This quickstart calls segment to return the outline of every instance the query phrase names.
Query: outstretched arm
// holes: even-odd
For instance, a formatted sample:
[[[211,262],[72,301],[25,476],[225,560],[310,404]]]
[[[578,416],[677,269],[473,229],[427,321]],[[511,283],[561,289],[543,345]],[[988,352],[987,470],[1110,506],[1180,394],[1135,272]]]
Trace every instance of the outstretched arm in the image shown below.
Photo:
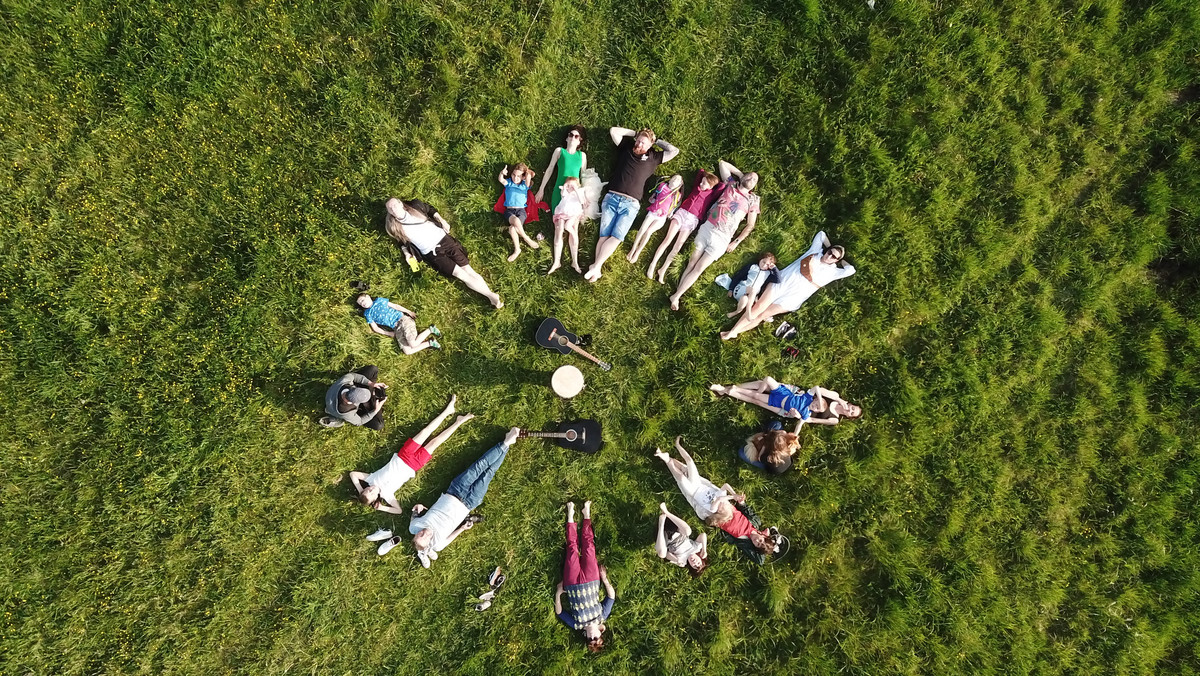
[[[663,157],[662,162],[664,163],[670,161],[680,153],[679,149],[663,139],[659,138],[656,142],[656,145],[660,147],[663,151]]]
[[[602,582],[605,588],[608,599],[614,599],[616,596],[616,591],[609,580],[607,573],[607,569],[602,565],[599,570]]]
[[[416,316],[414,312],[398,304],[389,302],[388,305],[392,308],[403,313],[408,315],[414,318]]]
[[[631,137],[635,135],[636,131],[631,129],[619,127],[611,127],[609,131],[611,139],[614,145],[618,145],[627,137]]]
[[[543,201],[544,190],[549,177],[556,166],[561,152],[561,148],[556,148],[552,154],[551,160],[547,166],[543,175],[543,179],[540,184],[535,196],[536,201]]]
[[[582,180],[582,173],[587,170],[588,165],[587,154],[581,151],[582,156],[581,161],[580,177]]]
[[[755,228],[757,220],[758,213],[754,212],[747,215],[745,225],[737,237],[729,245],[727,252],[731,252],[745,240]]]
[[[507,164],[499,173],[497,177],[499,183],[503,186],[508,187],[509,181],[505,178],[508,173],[508,169]]]
[[[393,331],[389,331],[384,329],[376,323],[372,321],[370,323],[370,327],[374,333],[391,337],[395,335]]]
[[[706,559],[708,558],[707,543],[708,542],[707,533],[701,532],[697,538],[696,537],[696,542],[701,545],[701,558]]]
[[[561,597],[564,592],[561,580],[557,585],[554,598],[555,615],[559,615],[562,614],[563,610],[561,602]]]
[[[450,224],[442,217],[440,213],[435,213],[433,217],[440,225],[447,234],[451,233],[450,232]]]

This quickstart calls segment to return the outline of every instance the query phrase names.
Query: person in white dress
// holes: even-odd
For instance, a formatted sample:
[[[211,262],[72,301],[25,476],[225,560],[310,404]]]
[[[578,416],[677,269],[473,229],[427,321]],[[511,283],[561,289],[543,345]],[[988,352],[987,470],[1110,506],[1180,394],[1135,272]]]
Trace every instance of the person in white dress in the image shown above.
[[[855,267],[844,260],[845,252],[843,248],[832,244],[824,231],[820,231],[814,238],[810,247],[803,255],[780,272],[778,282],[767,284],[756,303],[748,306],[731,329],[720,334],[722,340],[730,340],[781,314],[795,311],[818,290],[832,282],[852,275],[856,272]]]
[[[676,437],[674,445],[684,462],[676,460],[660,449],[656,449],[655,456],[662,460],[675,479],[679,488],[699,519],[706,522],[715,515],[725,515],[732,511],[731,500],[744,501],[745,497],[735,492],[727,483],[719,488],[708,479],[700,475],[692,458],[681,444],[680,437]]]

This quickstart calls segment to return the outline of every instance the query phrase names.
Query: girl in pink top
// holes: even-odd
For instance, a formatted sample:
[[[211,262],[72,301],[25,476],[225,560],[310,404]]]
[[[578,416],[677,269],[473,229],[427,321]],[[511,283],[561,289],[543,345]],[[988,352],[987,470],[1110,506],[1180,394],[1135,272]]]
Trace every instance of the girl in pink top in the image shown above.
[[[686,241],[697,228],[720,193],[720,178],[704,169],[700,169],[693,189],[672,215],[668,229],[663,241],[657,249],[646,272],[646,276],[651,279],[655,278],[654,272],[659,260],[665,252],[670,251],[657,275],[657,281],[661,284],[665,284],[665,274]]]
[[[627,260],[631,263],[635,263],[652,235],[663,225],[679,204],[683,182],[682,177],[676,174],[666,181],[660,182],[651,193],[647,212],[631,250],[627,255]]]

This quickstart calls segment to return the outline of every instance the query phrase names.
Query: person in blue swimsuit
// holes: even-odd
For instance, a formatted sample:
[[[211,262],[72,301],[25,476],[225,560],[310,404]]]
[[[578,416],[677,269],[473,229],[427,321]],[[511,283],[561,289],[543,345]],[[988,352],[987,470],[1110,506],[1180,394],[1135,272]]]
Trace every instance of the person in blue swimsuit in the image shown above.
[[[862,408],[846,401],[836,392],[817,386],[804,390],[792,385],[784,385],[769,376],[760,380],[727,386],[714,383],[709,388],[719,396],[727,396],[762,407],[782,417],[796,419],[797,424],[793,432],[798,432],[803,423],[835,425],[843,418],[856,419],[862,416]]]

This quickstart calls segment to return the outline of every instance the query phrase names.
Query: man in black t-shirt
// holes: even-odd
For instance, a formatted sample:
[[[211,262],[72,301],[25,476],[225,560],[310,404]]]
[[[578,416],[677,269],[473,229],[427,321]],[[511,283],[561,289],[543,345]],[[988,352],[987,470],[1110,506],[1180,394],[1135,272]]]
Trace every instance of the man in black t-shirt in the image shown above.
[[[612,176],[608,184],[608,192],[601,204],[601,221],[594,262],[584,276],[589,281],[593,282],[600,278],[603,264],[619,246],[630,229],[640,209],[640,200],[645,193],[647,181],[659,165],[672,159],[680,152],[677,148],[662,139],[657,139],[651,129],[634,130],[613,126],[610,130],[610,137],[617,149]]]

